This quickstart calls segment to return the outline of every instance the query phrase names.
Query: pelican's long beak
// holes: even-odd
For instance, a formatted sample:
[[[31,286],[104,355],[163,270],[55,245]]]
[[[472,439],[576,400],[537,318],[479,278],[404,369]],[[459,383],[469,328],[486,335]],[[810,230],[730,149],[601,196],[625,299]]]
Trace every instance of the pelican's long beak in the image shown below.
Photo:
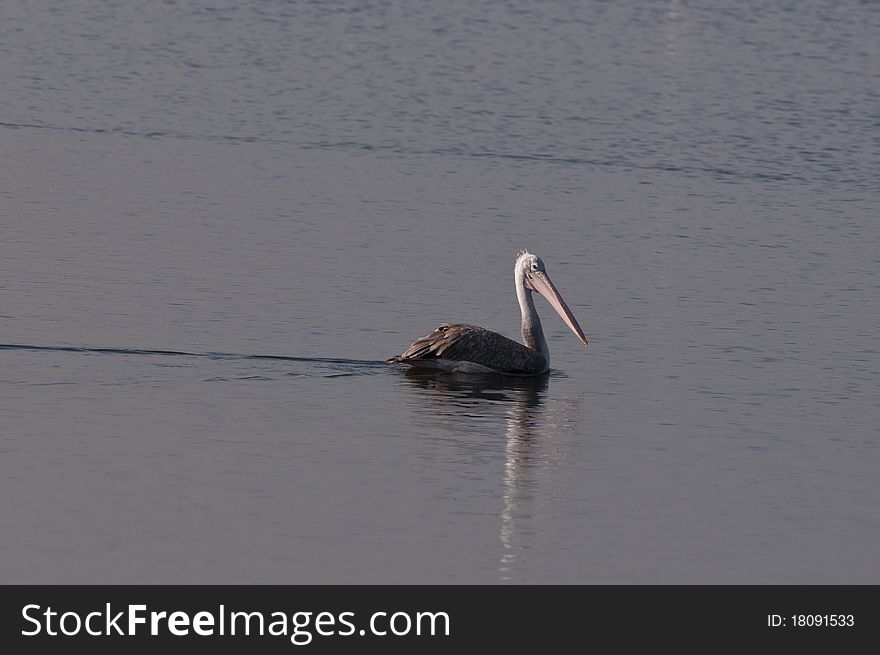
[[[536,271],[528,273],[527,278],[530,285],[536,291],[546,298],[567,325],[587,347],[588,341],[574,316],[559,292],[545,272]]]

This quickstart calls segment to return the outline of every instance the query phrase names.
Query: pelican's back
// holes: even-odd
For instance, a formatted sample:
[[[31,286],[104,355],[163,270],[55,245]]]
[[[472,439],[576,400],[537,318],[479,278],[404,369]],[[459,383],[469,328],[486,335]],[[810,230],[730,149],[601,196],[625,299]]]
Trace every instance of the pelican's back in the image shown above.
[[[467,363],[476,365],[470,372],[496,372],[513,375],[535,375],[546,372],[548,367],[542,354],[524,345],[482,327],[464,324],[444,324],[432,332],[416,340],[403,354],[390,358],[389,362],[462,371],[468,371]],[[481,371],[478,367],[489,369]]]

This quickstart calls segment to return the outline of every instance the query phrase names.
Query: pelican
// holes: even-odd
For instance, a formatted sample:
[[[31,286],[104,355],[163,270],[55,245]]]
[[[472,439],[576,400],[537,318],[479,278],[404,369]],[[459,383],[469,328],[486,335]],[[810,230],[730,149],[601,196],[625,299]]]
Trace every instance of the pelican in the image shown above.
[[[522,316],[522,334],[524,345],[484,328],[466,324],[444,324],[432,332],[414,341],[404,353],[390,358],[386,362],[407,364],[416,367],[433,369],[456,373],[497,373],[522,376],[541,375],[549,370],[549,350],[532,297],[534,291],[546,298],[565,323],[587,347],[588,342],[580,326],[548,275],[543,261],[537,256],[523,250],[518,253],[514,270],[517,296]]]

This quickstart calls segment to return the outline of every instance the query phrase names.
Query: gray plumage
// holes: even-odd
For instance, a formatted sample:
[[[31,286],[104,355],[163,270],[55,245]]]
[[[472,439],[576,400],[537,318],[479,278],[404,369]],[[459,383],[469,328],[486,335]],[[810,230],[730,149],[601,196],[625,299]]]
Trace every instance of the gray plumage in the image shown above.
[[[533,292],[543,295],[573,332],[587,345],[587,340],[572,313],[551,281],[541,258],[522,250],[518,255],[514,269],[516,293],[521,312],[523,344],[481,327],[467,324],[444,324],[432,332],[418,339],[402,354],[388,359],[388,363],[401,363],[413,366],[456,373],[500,373],[509,375],[532,376],[548,372],[550,359],[549,350],[533,300]]]
[[[429,366],[439,360],[473,363],[504,374],[523,375],[535,375],[547,371],[547,364],[543,355],[539,352],[499,334],[478,326],[463,324],[444,324],[432,332],[418,339],[403,353],[387,360],[392,363],[404,363],[416,366],[423,364]]]

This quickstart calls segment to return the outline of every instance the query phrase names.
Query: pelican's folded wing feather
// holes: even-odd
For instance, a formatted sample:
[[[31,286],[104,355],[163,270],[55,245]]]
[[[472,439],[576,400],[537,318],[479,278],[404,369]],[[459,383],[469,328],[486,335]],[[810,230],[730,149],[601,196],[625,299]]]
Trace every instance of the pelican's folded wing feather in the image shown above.
[[[546,371],[546,363],[542,354],[506,337],[481,327],[464,324],[444,324],[432,332],[416,340],[403,354],[391,358],[389,362],[416,364],[422,360],[444,360],[470,362],[481,365],[502,373],[521,375],[533,375]]]

